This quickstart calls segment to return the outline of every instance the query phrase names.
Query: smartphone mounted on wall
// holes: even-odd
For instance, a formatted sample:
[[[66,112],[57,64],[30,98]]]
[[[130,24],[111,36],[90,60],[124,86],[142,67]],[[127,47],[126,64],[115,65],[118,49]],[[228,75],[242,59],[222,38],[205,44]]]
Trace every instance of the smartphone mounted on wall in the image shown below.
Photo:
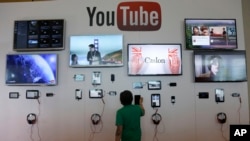
[[[216,88],[215,91],[215,100],[217,103],[220,102],[224,102],[225,100],[224,89],[220,88]]]
[[[161,101],[160,94],[151,94],[151,106],[154,108],[159,108],[161,105]]]
[[[135,105],[139,105],[140,104],[140,100],[141,96],[139,95],[134,95],[134,103]]]

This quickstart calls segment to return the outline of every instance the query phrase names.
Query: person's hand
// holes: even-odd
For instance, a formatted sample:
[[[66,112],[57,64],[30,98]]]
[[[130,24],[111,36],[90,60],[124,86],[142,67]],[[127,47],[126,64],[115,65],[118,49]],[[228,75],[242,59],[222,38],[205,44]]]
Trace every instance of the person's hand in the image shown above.
[[[168,56],[169,64],[169,68],[172,74],[177,74],[179,73],[180,65],[180,59],[177,54],[178,53],[178,49],[174,49],[172,50],[168,49]]]
[[[143,103],[143,97],[140,97],[139,104],[142,105]]]
[[[132,56],[130,67],[131,65],[131,73],[133,74],[137,74],[140,70],[141,69],[143,64],[142,57],[138,55],[133,55],[133,58]]]

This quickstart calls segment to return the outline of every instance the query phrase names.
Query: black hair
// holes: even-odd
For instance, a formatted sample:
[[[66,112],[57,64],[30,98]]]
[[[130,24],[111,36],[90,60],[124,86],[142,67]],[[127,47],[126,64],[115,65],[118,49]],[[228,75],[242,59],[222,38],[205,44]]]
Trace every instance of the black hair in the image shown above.
[[[91,48],[94,48],[95,47],[94,44],[89,44],[90,49]]]
[[[73,62],[75,58],[76,57],[78,56],[76,54],[72,54],[71,59]]]
[[[131,105],[132,104],[133,96],[132,92],[128,90],[126,90],[120,93],[120,98],[121,104],[125,106],[126,105]]]

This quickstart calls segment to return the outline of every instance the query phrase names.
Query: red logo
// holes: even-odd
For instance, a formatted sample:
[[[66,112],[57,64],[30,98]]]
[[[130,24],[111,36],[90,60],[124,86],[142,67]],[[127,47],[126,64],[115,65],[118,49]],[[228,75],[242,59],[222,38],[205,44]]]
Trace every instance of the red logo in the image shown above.
[[[159,4],[155,2],[140,2],[136,1],[138,2],[123,2],[118,5],[117,10],[117,24],[119,29],[125,31],[152,31],[160,29],[161,25],[161,8]]]

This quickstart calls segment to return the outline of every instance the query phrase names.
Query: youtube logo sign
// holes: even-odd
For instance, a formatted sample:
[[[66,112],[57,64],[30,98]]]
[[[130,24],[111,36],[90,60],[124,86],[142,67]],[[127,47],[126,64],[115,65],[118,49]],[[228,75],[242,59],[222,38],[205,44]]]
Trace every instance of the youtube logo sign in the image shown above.
[[[155,2],[123,2],[119,4],[117,8],[117,24],[119,29],[125,31],[151,31],[160,29],[161,25],[161,8],[159,4]]]
[[[99,26],[116,26],[116,23],[119,29],[123,31],[155,31],[160,29],[162,20],[161,9],[160,5],[158,3],[154,2],[132,1],[134,2],[122,2],[118,4],[116,11],[101,11],[96,8],[98,7],[92,7],[94,8],[87,7],[87,11],[89,16],[89,25],[92,26],[96,25]]]

